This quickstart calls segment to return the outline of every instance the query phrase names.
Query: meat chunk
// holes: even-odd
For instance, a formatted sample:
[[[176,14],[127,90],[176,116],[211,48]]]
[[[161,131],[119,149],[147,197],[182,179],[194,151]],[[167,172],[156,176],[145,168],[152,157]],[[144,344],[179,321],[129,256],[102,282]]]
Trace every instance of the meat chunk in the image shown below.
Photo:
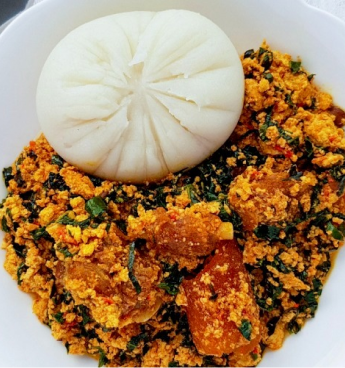
[[[259,311],[254,298],[250,283],[248,274],[243,264],[242,255],[235,241],[220,241],[218,245],[216,254],[200,273],[193,280],[184,280],[183,285],[187,300],[187,315],[194,342],[200,354],[219,356],[232,353],[243,354],[251,352],[260,343],[260,330]]]
[[[310,209],[310,197],[313,186],[317,183],[315,178],[312,173],[298,181],[294,180],[290,180],[288,172],[274,172],[268,166],[259,171],[253,168],[249,167],[244,173],[238,176],[230,186],[228,197],[230,203],[242,219],[244,230],[252,231],[261,223],[273,224],[285,221],[292,221],[298,213],[300,204],[306,212]]]
[[[198,258],[207,256],[213,251],[218,240],[223,239],[233,239],[233,229],[231,223],[223,223],[217,215],[200,206],[195,205],[180,211],[167,211],[163,208],[159,208],[153,211],[146,211],[141,212],[139,218],[132,218],[129,222],[128,232],[130,237],[137,238],[142,238],[148,240],[148,246],[155,251],[159,259],[166,260],[170,263],[178,263],[182,266],[192,269],[198,264]]]
[[[119,265],[115,266],[116,269],[120,270],[121,278],[112,268],[112,264],[104,263],[105,253],[104,250],[99,253],[103,255],[103,264],[96,251],[94,255],[93,262],[84,262],[76,260],[65,262],[59,261],[57,265],[55,274],[56,278],[56,284],[60,292],[64,289],[70,291],[77,304],[82,304],[88,307],[94,319],[98,320],[101,314],[103,321],[99,320],[100,323],[107,323],[106,321],[112,319],[116,312],[116,322],[112,322],[112,327],[122,327],[134,322],[138,323],[146,321],[156,313],[162,302],[162,295],[164,291],[156,287],[160,280],[161,276],[161,270],[160,265],[142,252],[135,251],[134,263],[132,272],[140,289],[136,289],[132,281],[128,276],[127,261],[123,267]],[[107,305],[113,308],[106,308]],[[109,316],[105,315],[109,312]]]

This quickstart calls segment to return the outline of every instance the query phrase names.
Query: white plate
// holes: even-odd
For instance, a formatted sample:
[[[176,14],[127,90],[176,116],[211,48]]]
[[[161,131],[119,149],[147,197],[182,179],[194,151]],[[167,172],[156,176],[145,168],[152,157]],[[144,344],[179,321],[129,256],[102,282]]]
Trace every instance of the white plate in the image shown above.
[[[0,36],[0,168],[9,166],[27,143],[36,137],[39,131],[35,108],[35,91],[41,68],[49,53],[60,39],[80,24],[111,13],[135,10],[161,10],[171,8],[183,8],[200,12],[214,21],[229,35],[240,53],[251,48],[257,48],[264,38],[274,48],[302,57],[304,66],[312,73],[317,73],[316,82],[334,96],[335,103],[345,108],[345,24],[333,17],[306,5],[300,0],[118,0],[47,0],[19,16]],[[18,290],[15,283],[1,266],[0,274],[0,365],[33,367],[50,366],[97,366],[97,362],[92,359],[66,355],[65,347],[50,336],[50,330],[41,324],[31,312],[32,298]],[[287,338],[284,347],[276,352],[267,352],[260,366],[343,366],[345,361],[345,324],[344,320],[345,300],[344,274],[345,254],[343,249],[338,256],[337,263],[325,287],[315,319],[309,322],[298,335]],[[0,264],[4,262],[5,251],[0,251]],[[0,195],[5,197],[5,188],[1,182]]]

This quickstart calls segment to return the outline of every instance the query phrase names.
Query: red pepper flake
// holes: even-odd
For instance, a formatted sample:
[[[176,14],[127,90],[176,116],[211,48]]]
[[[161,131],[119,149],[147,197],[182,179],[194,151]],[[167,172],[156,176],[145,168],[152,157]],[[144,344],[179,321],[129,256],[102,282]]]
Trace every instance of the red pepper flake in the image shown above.
[[[110,305],[114,304],[114,301],[112,299],[104,297],[103,299],[106,304]]]
[[[66,233],[66,230],[63,228],[59,228],[57,232],[60,237],[63,241],[63,242],[73,244],[78,244],[76,240],[73,237]]]
[[[34,141],[30,141],[29,146],[29,147],[31,151],[35,151],[36,147],[36,142]]]
[[[288,151],[284,153],[284,156],[287,158],[291,159],[293,155],[293,152],[290,150],[288,150]]]
[[[71,322],[65,322],[64,324],[67,328],[71,328],[77,325],[78,323],[79,322],[75,319]]]
[[[178,220],[177,219],[177,214],[175,213],[170,213],[169,215],[170,219],[172,219],[174,221]]]
[[[293,151],[292,151],[288,149],[285,150],[285,149],[278,145],[275,145],[274,148],[276,150],[283,153],[285,157],[291,159],[293,155]]]
[[[336,140],[336,136],[333,136],[333,135],[329,137],[329,141],[332,143]]]
[[[284,149],[278,145],[276,145],[275,144],[274,149],[280,152],[284,152]]]
[[[253,171],[251,174],[251,180],[255,180],[260,174],[260,171]]]

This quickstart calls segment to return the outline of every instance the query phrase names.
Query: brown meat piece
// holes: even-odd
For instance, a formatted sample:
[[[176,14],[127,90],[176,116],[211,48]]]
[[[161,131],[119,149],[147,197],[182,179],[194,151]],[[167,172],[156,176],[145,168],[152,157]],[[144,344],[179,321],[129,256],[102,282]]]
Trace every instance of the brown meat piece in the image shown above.
[[[337,127],[343,127],[345,124],[345,111],[338,107],[333,105],[328,111],[329,112],[336,117],[334,122]]]
[[[114,282],[110,270],[111,266],[100,262],[97,253],[94,256],[94,262],[82,262],[78,261],[66,262],[59,261],[57,265],[55,273],[57,286],[61,293],[65,286],[68,280],[80,280],[86,283],[86,288],[95,290],[97,296],[103,297],[111,303],[114,303],[112,297],[117,296],[118,304],[121,311],[119,321],[119,328],[134,322],[144,322],[157,312],[162,302],[161,297],[164,291],[155,287],[160,282],[161,274],[161,269],[158,263],[153,260],[143,253],[136,251],[133,272],[139,284],[141,289],[140,293],[137,292],[131,280],[119,283]],[[77,301],[78,296],[71,292]],[[84,305],[89,305],[86,300]],[[91,304],[91,314],[93,307]]]
[[[220,222],[219,218],[215,215],[209,214],[198,217],[188,213],[184,214],[179,218],[175,220],[169,217],[169,215],[162,209],[157,209],[157,220],[154,227],[154,239],[160,254],[172,256],[197,257],[205,256],[209,254],[214,250],[216,241],[218,240],[214,232],[210,231],[214,228],[213,223],[216,222]]]
[[[288,180],[289,176],[288,172],[274,172],[269,169],[258,171],[252,168],[248,168],[245,172],[237,177],[230,186],[228,197],[230,203],[234,209],[240,216],[243,222],[244,230],[253,231],[260,223],[275,224],[284,221],[292,221],[298,213],[300,203],[306,212],[309,210],[312,187],[314,184],[312,178],[304,181]]]
[[[260,340],[260,330],[259,311],[254,298],[247,272],[243,264],[242,255],[235,241],[221,241],[218,245],[217,253],[199,274],[193,279],[184,281],[183,286],[187,299],[187,315],[194,342],[200,354],[219,356],[232,353],[246,354],[252,351],[258,344]],[[248,336],[245,331],[242,335],[240,330],[249,325],[251,331]]]

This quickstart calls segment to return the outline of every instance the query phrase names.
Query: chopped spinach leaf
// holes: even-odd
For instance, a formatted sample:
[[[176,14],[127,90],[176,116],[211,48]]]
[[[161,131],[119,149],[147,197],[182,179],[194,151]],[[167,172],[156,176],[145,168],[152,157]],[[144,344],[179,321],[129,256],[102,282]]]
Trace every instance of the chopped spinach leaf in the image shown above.
[[[75,221],[69,217],[68,213],[67,213],[63,215],[56,221],[56,222],[60,224],[67,225],[74,225]]]
[[[52,316],[59,324],[63,324],[65,321],[65,319],[63,317],[63,312],[59,312],[57,313],[52,315]]]
[[[255,228],[254,231],[255,234],[258,238],[263,239],[270,241],[278,241],[282,240],[279,237],[280,231],[281,229],[275,226],[274,226],[262,224]]]
[[[65,345],[66,351],[67,349],[67,354],[69,354],[70,345],[72,345],[68,342],[66,342]]]
[[[286,94],[285,96],[285,100],[292,109],[293,107],[294,109],[295,105],[292,100],[292,93],[290,94]]]
[[[339,197],[343,195],[344,194],[345,186],[345,176],[343,176],[340,181],[339,186],[337,193],[337,194]]]
[[[89,218],[79,222],[74,220],[70,218],[68,213],[67,213],[63,215],[55,222],[57,223],[65,225],[79,226],[81,229],[85,229],[86,228],[90,225],[91,219]]]
[[[297,321],[296,318],[294,318],[288,323],[287,327],[288,331],[292,334],[297,334],[301,329],[301,327]]]
[[[156,194],[155,198],[157,203],[157,206],[160,207],[166,208],[166,198],[168,194],[164,192],[164,187],[158,187],[156,190]]]
[[[314,154],[313,145],[309,137],[308,136],[305,140],[305,150],[307,154],[307,158],[311,159],[312,158]]]
[[[47,232],[45,227],[41,227],[31,232],[33,239],[36,241],[42,238],[50,238],[50,236],[48,232]]]
[[[289,173],[289,178],[284,180],[284,181],[293,180],[300,181],[301,177],[303,176],[303,172],[299,172],[297,171],[297,167],[296,165],[292,165],[290,170]]]
[[[103,182],[103,178],[102,180],[101,178],[90,175],[88,175],[89,178],[95,187],[101,186]]]
[[[209,284],[209,288],[211,292],[212,295],[209,298],[209,300],[215,301],[218,297],[218,293],[216,293],[214,288],[213,284]]]
[[[129,275],[129,278],[133,285],[135,289],[137,294],[140,294],[142,290],[140,285],[137,279],[133,273],[134,272],[129,272],[128,277]]]
[[[316,74],[309,74],[311,75],[307,75],[309,76],[307,77],[309,82],[312,81],[312,80]]]
[[[295,74],[299,72],[301,67],[301,64],[303,64],[299,61],[291,61],[290,64],[290,70]]]
[[[56,250],[63,254],[65,258],[73,257],[75,255],[73,254],[66,248],[59,248]]]
[[[185,189],[186,190],[190,200],[191,200],[191,203],[194,204],[200,202],[200,201],[197,194],[196,195],[196,191],[193,185],[194,184],[190,184],[186,186]]]
[[[80,304],[75,307],[76,313],[82,317],[82,323],[81,321],[82,326],[84,326],[89,322],[93,320],[90,318],[88,308],[85,306]]]
[[[3,172],[3,177],[5,182],[5,186],[8,187],[9,185],[9,181],[13,179],[14,177],[14,175],[12,175],[12,167],[6,167],[8,168],[4,168],[2,174]]]
[[[249,49],[251,50],[247,50],[244,54],[244,58],[248,58],[252,56],[254,53],[254,49]]]
[[[125,220],[115,220],[115,223],[120,230],[126,235],[127,235],[127,224]]]
[[[53,155],[52,158],[52,164],[55,165],[59,166],[61,168],[63,167],[64,161],[59,155]]]
[[[98,367],[102,367],[108,363],[109,363],[109,359],[107,358],[106,354],[102,348],[98,347],[99,357]]]
[[[21,263],[17,269],[17,281],[18,285],[21,285],[22,281],[21,277],[23,273],[25,273],[28,269],[29,268],[25,265],[24,261],[23,263]]]
[[[148,336],[146,332],[143,332],[136,336],[132,337],[130,341],[127,344],[127,350],[132,351],[138,346],[141,341],[146,341],[148,340]]]
[[[335,239],[340,241],[343,240],[343,234],[330,222],[328,222],[326,229],[327,233],[331,233],[332,237]]]
[[[184,276],[184,272],[179,270],[178,268],[178,264],[170,265],[164,262],[163,267],[163,274],[169,273],[169,275],[163,279],[161,283],[157,285],[159,286],[158,287],[164,290],[169,294],[174,296],[175,294],[176,296],[179,291],[179,287],[182,281]]]
[[[44,188],[45,187],[48,189],[52,189],[56,190],[63,191],[69,190],[69,188],[66,184],[63,178],[60,174],[51,172],[47,180],[44,184]]]
[[[107,205],[104,200],[101,197],[97,196],[99,197],[94,197],[86,202],[85,207],[85,209],[91,216],[96,217],[97,217],[106,211],[107,207]]]
[[[141,293],[141,287],[138,281],[133,272],[133,268],[135,259],[135,252],[136,242],[132,242],[129,246],[128,264],[129,274],[128,273],[129,278],[133,285],[138,295],[139,294]]]
[[[10,229],[7,222],[6,216],[4,215],[1,220],[1,227],[4,232],[9,233],[10,231]]]
[[[265,79],[266,79],[270,82],[269,83],[273,82],[273,76],[272,74],[268,72],[269,73],[264,73],[264,75],[263,75]]]
[[[175,361],[171,361],[170,363],[169,361],[168,367],[179,367],[179,362]]]
[[[15,242],[13,242],[13,249],[14,249],[17,256],[21,258],[25,258],[26,256],[27,250],[25,246],[26,245],[22,246]]]
[[[245,319],[244,318],[241,322],[241,327],[240,325],[239,329],[241,333],[244,337],[246,340],[250,341],[251,339],[252,326],[250,321]]]
[[[135,246],[136,246],[135,242],[132,242],[129,246],[128,264],[128,267],[129,271],[132,271],[133,269],[135,257]]]

